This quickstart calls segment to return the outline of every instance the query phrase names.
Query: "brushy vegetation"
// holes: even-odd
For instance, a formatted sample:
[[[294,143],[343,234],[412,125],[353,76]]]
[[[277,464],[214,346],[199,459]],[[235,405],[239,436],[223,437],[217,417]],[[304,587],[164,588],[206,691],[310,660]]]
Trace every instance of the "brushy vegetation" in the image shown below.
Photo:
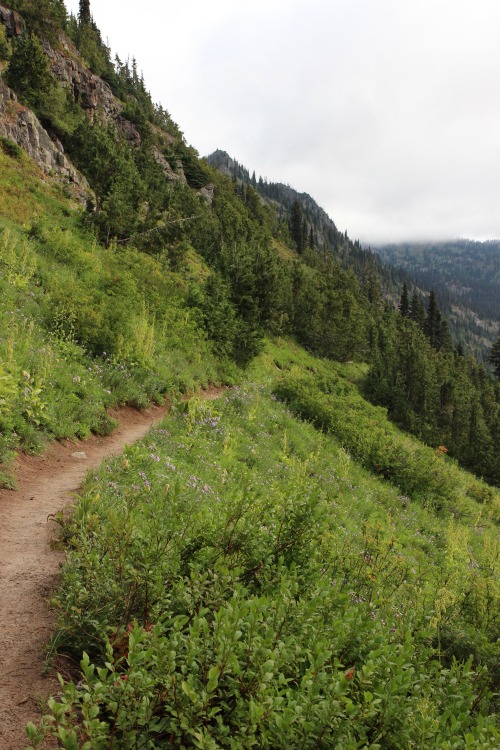
[[[364,470],[349,453],[341,442],[296,419],[270,392],[268,384],[231,391],[222,401],[207,403],[195,399],[180,407],[145,439],[90,477],[72,518],[62,528],[69,550],[61,589],[54,602],[59,612],[59,627],[53,647],[81,660],[82,680],[63,684],[40,727],[28,726],[33,748],[54,732],[64,748],[326,748],[496,748],[500,738],[493,719],[498,601],[498,542],[496,530],[481,505],[469,501],[469,515],[461,517],[423,503],[419,491],[405,493]],[[273,345],[262,356],[252,372],[257,379],[275,379],[284,368],[300,372],[311,365],[328,372],[330,366],[294,349]],[[422,463],[421,483],[427,482],[427,467]],[[464,485],[473,480],[460,471]]]
[[[0,44],[6,79],[25,105],[32,107],[51,136],[60,140],[68,157],[87,179],[90,187],[84,219],[97,241],[111,250],[132,244],[145,256],[155,257],[163,274],[167,269],[184,282],[183,267],[192,251],[211,269],[204,284],[190,284],[184,301],[191,307],[190,318],[211,342],[214,355],[245,367],[260,350],[264,335],[290,335],[317,355],[340,361],[363,361],[372,364],[365,392],[372,401],[388,408],[391,420],[433,446],[444,445],[452,456],[492,484],[500,484],[499,434],[500,414],[500,388],[476,362],[455,349],[434,294],[430,296],[426,310],[420,298],[401,316],[381,293],[391,275],[373,255],[336,228],[326,215],[318,222],[319,209],[310,198],[255,180],[239,168],[232,180],[211,167],[184,138],[168,113],[152,102],[135,60],[125,63],[112,57],[92,18],[90,2],[81,2],[77,18],[67,16],[63,0],[18,0],[13,4],[25,17],[27,30],[9,43]],[[121,117],[97,110],[91,118],[81,106],[81,98],[60,82],[45,53],[48,43],[77,57],[110,85]],[[110,301],[113,293],[108,285],[104,297],[85,291],[83,309],[97,311],[85,322],[82,343],[108,351],[118,327],[107,322],[115,307]],[[131,287],[120,279],[113,292],[118,306]],[[61,243],[46,226],[38,237],[46,246]],[[157,320],[154,302],[146,315],[148,325]],[[64,310],[72,305],[59,297],[54,301]],[[65,33],[77,47],[61,45]],[[119,335],[127,341],[131,331],[119,331]],[[133,311],[137,322],[141,306]],[[103,319],[105,329],[96,333]],[[393,279],[388,286],[395,293]]]
[[[295,413],[337,437],[352,456],[373,472],[378,474],[395,485],[404,493],[437,510],[445,509],[456,517],[473,518],[477,511],[477,504],[468,502],[471,498],[485,503],[484,515],[498,522],[500,518],[500,507],[497,492],[486,484],[460,470],[445,458],[447,451],[445,445],[433,449],[404,434],[388,420],[386,409],[369,404],[360,394],[356,387],[333,371],[324,376],[320,374],[292,375],[281,381],[274,392],[289,404]]]
[[[167,272],[161,257],[142,256],[131,246],[100,247],[90,233],[82,227],[78,212],[67,212],[67,200],[55,190],[41,185],[32,167],[22,160],[11,170],[11,159],[0,154],[8,168],[1,190],[4,217],[0,219],[0,419],[0,482],[11,484],[7,468],[13,449],[19,446],[28,452],[41,449],[44,438],[86,437],[91,431],[103,435],[115,426],[104,409],[124,402],[143,407],[151,400],[162,401],[165,395],[187,392],[220,379],[221,365],[217,365],[194,313],[186,306],[188,271],[182,276]],[[191,286],[197,283],[193,276]]]

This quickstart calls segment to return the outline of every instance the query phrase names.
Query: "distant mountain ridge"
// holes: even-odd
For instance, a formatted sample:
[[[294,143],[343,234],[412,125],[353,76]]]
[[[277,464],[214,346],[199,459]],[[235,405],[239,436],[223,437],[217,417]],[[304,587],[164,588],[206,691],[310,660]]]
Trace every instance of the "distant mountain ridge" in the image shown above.
[[[500,322],[500,240],[492,240],[483,242],[462,239],[447,242],[433,243],[398,243],[379,246],[375,249],[386,263],[403,269],[427,286],[431,284],[441,296],[452,295],[463,301],[466,305],[483,317]]]

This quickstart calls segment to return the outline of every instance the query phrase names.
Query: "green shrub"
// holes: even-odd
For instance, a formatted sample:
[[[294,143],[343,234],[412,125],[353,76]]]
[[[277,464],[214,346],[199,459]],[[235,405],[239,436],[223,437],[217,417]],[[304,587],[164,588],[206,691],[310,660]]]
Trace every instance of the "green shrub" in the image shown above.
[[[0,146],[6,155],[16,159],[21,159],[23,154],[22,148],[16,143],[10,139],[4,136],[0,136]]]

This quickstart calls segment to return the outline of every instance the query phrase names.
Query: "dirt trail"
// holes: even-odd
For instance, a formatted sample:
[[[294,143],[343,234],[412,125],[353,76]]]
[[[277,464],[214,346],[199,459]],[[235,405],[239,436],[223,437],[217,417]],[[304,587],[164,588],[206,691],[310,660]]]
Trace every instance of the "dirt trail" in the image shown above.
[[[43,674],[46,643],[54,628],[54,614],[48,609],[47,601],[57,585],[63,554],[52,549],[50,543],[55,528],[48,517],[65,507],[80,486],[88,470],[100,464],[104,459],[121,453],[125,446],[139,439],[168,412],[168,406],[154,407],[140,411],[126,407],[112,414],[119,420],[119,426],[110,437],[95,437],[82,442],[51,443],[43,456],[18,456],[15,468],[19,489],[15,491],[0,490],[0,750],[22,750],[28,743],[24,728],[28,721],[37,721],[40,716],[40,699],[58,690],[55,673]],[[212,388],[200,394],[207,400],[221,396],[222,389]]]

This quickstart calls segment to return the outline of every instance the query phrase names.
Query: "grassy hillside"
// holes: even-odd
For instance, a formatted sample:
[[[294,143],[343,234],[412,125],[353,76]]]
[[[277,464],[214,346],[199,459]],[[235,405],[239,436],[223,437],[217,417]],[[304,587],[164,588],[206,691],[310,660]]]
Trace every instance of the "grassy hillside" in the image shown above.
[[[26,228],[39,253],[58,246],[59,270],[39,272],[39,281],[52,291],[44,297],[46,326],[58,326],[92,357],[111,357],[115,366],[139,367],[137,382],[151,396],[163,390],[175,364],[165,370],[165,363],[181,347],[189,360],[192,343],[198,338],[204,343],[193,347],[206,363],[218,361],[229,375],[238,367],[245,367],[261,349],[264,335],[290,335],[315,354],[343,362],[351,360],[372,364],[365,393],[376,403],[387,407],[392,420],[436,448],[441,444],[466,467],[495,484],[500,484],[500,388],[466,352],[455,349],[443,316],[417,299],[408,315],[400,316],[389,299],[384,299],[380,264],[331,225],[332,242],[321,243],[314,239],[314,226],[292,194],[284,196],[291,205],[289,221],[276,199],[264,201],[254,187],[223,175],[201,159],[163,108],[153,104],[135,65],[112,60],[88,11],[68,21],[62,17],[63,3],[47,1],[47,18],[42,19],[35,0],[23,0],[15,5],[25,15],[32,34],[20,34],[2,48],[7,81],[21,98],[14,111],[21,117],[24,104],[34,109],[47,131],[44,142],[63,142],[66,154],[86,177],[91,189],[78,225],[61,211],[50,226],[45,225],[46,208],[40,203],[37,218]],[[178,348],[164,342],[175,328],[178,314],[189,330]],[[19,148],[2,140],[12,162]],[[17,216],[33,210],[34,193]],[[73,264],[72,279],[65,279],[64,263]],[[5,202],[9,211],[16,202],[15,189]],[[76,269],[86,255],[86,267],[81,277]],[[21,127],[4,131],[20,136]],[[94,270],[92,253],[102,265]],[[67,243],[68,223],[74,239]],[[140,393],[129,399],[141,403]],[[84,100],[93,111],[82,109]]]
[[[192,400],[178,409],[143,441],[90,477],[72,518],[62,525],[68,552],[62,587],[54,600],[60,623],[52,647],[81,660],[81,683],[64,683],[40,728],[29,727],[35,745],[40,737],[56,732],[65,748],[197,747],[202,748],[496,748],[500,737],[492,715],[498,654],[498,535],[492,519],[500,496],[483,485],[482,503],[460,495],[457,489],[481,496],[481,485],[441,456],[433,458],[415,443],[409,454],[407,438],[385,423],[383,414],[364,403],[345,373],[281,341],[269,344],[251,369],[252,383],[234,389],[218,403]],[[412,462],[412,486],[402,488],[367,470],[348,448],[360,442],[355,422],[346,418],[342,432],[329,429],[323,433],[296,418],[276,397],[298,380],[310,378],[311,372],[336,384],[335,410],[344,415],[356,400],[358,414],[375,417],[373,430],[365,424],[364,441],[377,440],[381,427],[391,433],[393,449]],[[439,478],[439,489],[429,490],[429,472]],[[324,387],[313,394],[320,409]]]
[[[58,438],[108,432],[114,427],[104,408],[125,402],[144,407],[151,399],[162,400],[166,393],[186,392],[220,378],[225,366],[216,362],[196,315],[186,302],[205,274],[200,260],[187,264],[182,274],[169,271],[165,258],[143,255],[129,245],[102,247],[82,224],[82,215],[58,187],[43,183],[36,167],[25,157],[12,158],[0,152],[2,179],[0,186],[0,460],[4,483],[8,483],[8,462],[16,446],[28,451],[40,450],[45,436]]]

